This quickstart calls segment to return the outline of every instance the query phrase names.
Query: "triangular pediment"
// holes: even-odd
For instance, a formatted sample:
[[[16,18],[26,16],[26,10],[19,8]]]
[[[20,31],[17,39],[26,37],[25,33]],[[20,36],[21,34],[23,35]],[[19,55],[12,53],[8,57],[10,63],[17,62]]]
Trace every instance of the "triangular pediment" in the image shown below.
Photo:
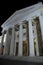
[[[13,19],[15,20],[13,21],[17,21],[21,19],[25,16],[27,16],[27,14],[29,14],[34,11],[41,8],[42,6],[42,2],[35,4],[31,6],[27,7],[17,11],[10,16],[4,23],[5,24],[2,24],[1,28],[2,27]]]

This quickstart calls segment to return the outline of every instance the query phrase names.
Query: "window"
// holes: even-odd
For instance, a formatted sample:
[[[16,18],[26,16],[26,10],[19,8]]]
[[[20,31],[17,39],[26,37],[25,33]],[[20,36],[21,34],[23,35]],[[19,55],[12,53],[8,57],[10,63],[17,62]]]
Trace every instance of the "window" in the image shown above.
[[[36,38],[34,38],[34,47],[35,57],[37,52],[36,49]]]
[[[27,56],[27,52],[28,54],[27,49],[28,51],[27,46],[27,41],[23,41],[23,56]]]

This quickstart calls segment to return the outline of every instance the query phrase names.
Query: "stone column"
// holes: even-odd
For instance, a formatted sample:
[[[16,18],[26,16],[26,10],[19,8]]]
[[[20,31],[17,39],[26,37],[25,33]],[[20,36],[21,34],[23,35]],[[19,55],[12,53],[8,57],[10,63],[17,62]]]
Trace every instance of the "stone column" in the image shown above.
[[[36,25],[35,27],[35,31],[36,43],[36,52],[37,56],[39,56],[39,52],[38,43],[37,32]]]
[[[40,53],[38,54],[43,56],[43,15],[40,15],[39,18],[40,25],[41,31],[42,42],[40,48],[41,46],[41,50],[38,50],[42,52],[38,52]]]
[[[32,25],[32,21],[30,19],[28,23],[29,25],[29,56],[35,56],[34,50],[34,46],[33,37]]]
[[[41,16],[39,16],[39,20],[41,29],[42,40],[42,44],[43,42],[43,15]],[[43,44],[42,45],[43,48]]]
[[[2,51],[3,41],[4,37],[4,33],[2,33],[2,38],[1,43],[0,54],[1,56]]]
[[[20,23],[19,34],[19,45],[18,56],[22,56],[22,23]]]
[[[7,30],[6,35],[6,39],[4,49],[4,55],[8,55],[8,50],[9,38],[9,30]]]
[[[14,31],[15,31],[13,26],[12,31],[12,35],[11,42],[10,51],[10,55],[15,55],[14,51],[15,52],[14,50],[15,46],[14,47],[15,41],[14,43],[15,39],[14,36],[15,38],[14,33],[15,35]]]

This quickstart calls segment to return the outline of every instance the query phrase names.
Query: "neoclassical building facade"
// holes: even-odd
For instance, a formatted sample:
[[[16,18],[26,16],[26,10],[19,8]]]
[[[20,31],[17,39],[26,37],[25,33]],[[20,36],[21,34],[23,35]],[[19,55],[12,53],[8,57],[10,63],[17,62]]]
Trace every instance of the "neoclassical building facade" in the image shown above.
[[[43,54],[43,5],[40,1],[40,3],[38,3],[29,7],[27,7],[23,9],[17,11],[10,17],[1,25],[2,29],[2,36],[0,48],[0,55],[4,55],[17,56],[42,56]]]

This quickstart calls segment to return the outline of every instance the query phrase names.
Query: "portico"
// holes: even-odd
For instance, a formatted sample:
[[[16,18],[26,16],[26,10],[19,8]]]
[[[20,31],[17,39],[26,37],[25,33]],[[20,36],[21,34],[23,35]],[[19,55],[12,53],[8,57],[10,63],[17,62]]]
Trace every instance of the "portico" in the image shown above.
[[[41,16],[41,11],[42,3],[37,3],[39,4],[36,4],[32,6],[25,8],[16,12],[4,23],[3,23],[1,27],[3,28],[2,32],[2,36],[1,49],[2,49],[3,43],[4,43],[4,48],[3,55],[7,55],[16,56],[41,56],[42,54],[43,43],[42,45],[43,37],[43,29],[42,28],[43,24],[42,19],[43,21],[43,16]],[[4,41],[4,34],[5,36],[4,31],[6,31],[6,38],[5,43],[2,41]],[[2,50],[0,52],[1,55]]]

